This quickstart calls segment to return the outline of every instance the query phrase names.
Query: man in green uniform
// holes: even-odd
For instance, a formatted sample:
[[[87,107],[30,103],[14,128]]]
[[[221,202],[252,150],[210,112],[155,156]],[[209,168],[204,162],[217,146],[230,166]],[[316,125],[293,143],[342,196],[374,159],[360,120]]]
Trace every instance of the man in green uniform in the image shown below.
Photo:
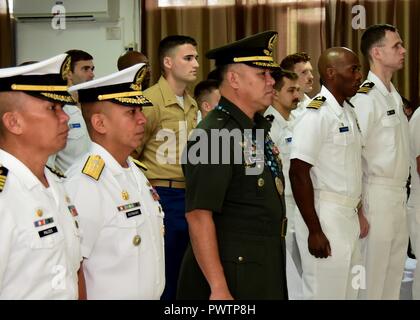
[[[277,148],[268,136],[270,124],[260,113],[272,102],[274,81],[270,73],[279,66],[273,61],[272,52],[277,36],[277,32],[267,31],[209,51],[206,56],[215,61],[223,80],[220,87],[221,99],[218,106],[202,121],[190,137],[184,157],[186,163],[183,167],[186,180],[186,217],[189,227],[191,243],[184,257],[178,284],[177,299],[287,299],[287,289],[285,273],[285,242],[286,224],[281,167]]]

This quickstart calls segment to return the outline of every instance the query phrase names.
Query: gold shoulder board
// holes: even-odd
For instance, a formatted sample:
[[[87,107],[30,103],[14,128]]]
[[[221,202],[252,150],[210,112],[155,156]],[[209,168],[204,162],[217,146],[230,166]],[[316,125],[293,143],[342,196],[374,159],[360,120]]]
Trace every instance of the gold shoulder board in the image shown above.
[[[357,92],[357,93],[361,93],[366,94],[373,88],[375,84],[374,83],[369,81],[365,81],[360,87],[358,91]]]
[[[8,169],[7,168],[0,165],[0,192],[2,192],[4,188],[6,181],[8,173]]]
[[[323,104],[326,100],[327,99],[323,96],[317,96],[308,104],[307,108],[314,109],[319,109]]]
[[[87,160],[81,172],[91,177],[96,180],[100,180],[99,179],[105,166],[105,163],[103,159],[98,155],[91,155]]]
[[[136,159],[132,158],[131,159],[136,166],[145,171],[147,171],[148,170],[146,165]]]

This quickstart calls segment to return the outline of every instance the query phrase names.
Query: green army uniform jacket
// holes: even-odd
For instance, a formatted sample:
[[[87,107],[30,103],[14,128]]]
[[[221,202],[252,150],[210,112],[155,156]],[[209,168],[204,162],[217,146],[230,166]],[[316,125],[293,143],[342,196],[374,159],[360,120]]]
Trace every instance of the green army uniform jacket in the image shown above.
[[[233,154],[234,144],[229,144],[231,155],[230,164],[193,164],[188,157],[183,169],[186,180],[186,212],[196,209],[212,210],[218,241],[219,253],[230,292],[235,299],[287,299],[287,290],[285,270],[285,253],[284,230],[285,206],[283,192],[277,190],[274,177],[266,161],[261,163],[265,166],[261,174],[255,175],[246,175],[246,156],[242,156],[242,162],[233,164]],[[226,129],[230,131],[239,128],[243,133],[245,129],[264,129],[264,136],[269,132],[270,124],[260,113],[255,115],[254,122],[226,98],[222,97],[218,106],[197,126],[207,132],[210,138],[210,129]],[[191,246],[189,245],[182,264],[178,286],[178,299],[208,299],[210,295],[210,288],[195,259]],[[190,152],[195,143],[190,136],[186,151]],[[211,160],[211,154],[215,149],[210,147],[213,141],[209,138],[208,159]],[[284,185],[284,179],[280,169],[278,176]]]

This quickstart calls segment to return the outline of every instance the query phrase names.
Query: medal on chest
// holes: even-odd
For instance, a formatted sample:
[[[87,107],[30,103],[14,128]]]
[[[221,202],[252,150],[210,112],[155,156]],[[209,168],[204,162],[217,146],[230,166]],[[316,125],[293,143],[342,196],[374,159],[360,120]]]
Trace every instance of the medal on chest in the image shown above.
[[[282,182],[280,178],[279,177],[275,177],[275,182],[276,188],[279,194],[282,195],[284,191],[284,187]]]
[[[36,216],[38,217],[42,217],[43,215],[43,210],[41,209],[37,209],[36,212]]]
[[[129,193],[125,190],[124,189],[121,193],[122,199],[127,201],[128,199],[129,201]]]
[[[245,167],[254,167],[257,165],[263,165],[264,163],[264,149],[260,146],[258,145],[256,140],[252,138],[252,132],[245,132],[244,137],[243,135],[244,141],[240,143],[241,146],[243,150],[244,163]]]
[[[152,187],[149,189],[153,199],[156,201],[159,201],[160,199],[160,197],[155,188]]]
[[[265,144],[265,159],[266,163],[270,170],[274,179],[275,185],[278,193],[282,197],[284,190],[284,186],[282,181],[280,178],[282,165],[280,157],[280,152],[278,146],[273,142],[267,133]]]

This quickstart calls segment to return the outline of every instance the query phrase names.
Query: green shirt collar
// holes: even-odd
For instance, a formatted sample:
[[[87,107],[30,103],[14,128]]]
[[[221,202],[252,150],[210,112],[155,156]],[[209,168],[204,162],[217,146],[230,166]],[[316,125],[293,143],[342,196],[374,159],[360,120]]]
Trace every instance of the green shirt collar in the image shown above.
[[[226,98],[222,96],[219,102],[219,105],[223,106],[236,121],[242,129],[264,129],[265,133],[270,129],[271,125],[269,121],[263,116],[258,112],[254,115],[254,119],[252,120],[240,109],[230,101]]]

